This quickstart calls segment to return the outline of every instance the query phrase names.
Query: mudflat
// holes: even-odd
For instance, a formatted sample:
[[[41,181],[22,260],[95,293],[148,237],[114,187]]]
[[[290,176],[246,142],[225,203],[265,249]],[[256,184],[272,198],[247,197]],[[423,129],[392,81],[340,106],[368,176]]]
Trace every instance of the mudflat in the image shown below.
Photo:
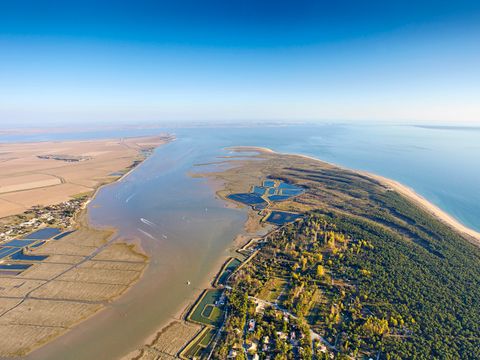
[[[70,199],[79,194],[91,193],[99,186],[105,183],[111,182],[113,178],[121,176],[123,171],[126,171],[144,158],[144,153],[149,151],[158,146],[171,140],[170,135],[161,136],[84,141],[72,141],[0,144],[0,218],[21,213],[35,205],[43,206],[56,204]]]

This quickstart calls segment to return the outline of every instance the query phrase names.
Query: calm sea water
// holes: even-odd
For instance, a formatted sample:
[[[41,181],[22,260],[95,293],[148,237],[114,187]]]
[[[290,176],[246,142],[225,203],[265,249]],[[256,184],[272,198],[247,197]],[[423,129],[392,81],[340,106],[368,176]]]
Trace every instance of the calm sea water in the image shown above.
[[[405,126],[363,126],[332,124],[314,126],[289,126],[281,127],[160,129],[176,134],[178,140],[157,149],[154,154],[122,181],[103,188],[89,207],[89,215],[94,224],[100,226],[116,226],[119,230],[119,236],[128,241],[139,240],[151,259],[145,275],[132,290],[115,302],[106,310],[40,350],[33,353],[30,359],[115,359],[133,349],[178,311],[185,299],[193,299],[196,287],[201,287],[215,271],[220,259],[228,254],[233,238],[242,231],[246,211],[225,208],[225,203],[215,198],[212,186],[205,180],[191,177],[188,173],[199,170],[195,165],[212,161],[218,156],[227,154],[225,147],[240,145],[269,147],[281,152],[306,154],[351,168],[365,170],[397,180],[411,187],[470,227],[480,230],[480,128],[432,128]],[[160,130],[129,130],[0,137],[0,141],[18,141],[105,138],[154,134]],[[103,339],[98,347],[98,338]],[[185,284],[191,280],[191,287]]]

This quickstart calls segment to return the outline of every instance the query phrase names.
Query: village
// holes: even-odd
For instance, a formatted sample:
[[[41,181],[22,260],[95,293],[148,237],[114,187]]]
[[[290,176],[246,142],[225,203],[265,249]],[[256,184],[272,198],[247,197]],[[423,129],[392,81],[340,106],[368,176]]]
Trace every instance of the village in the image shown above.
[[[71,227],[74,221],[74,215],[85,206],[88,196],[79,196],[73,199],[58,204],[46,206],[33,206],[22,214],[11,216],[7,218],[1,219],[0,226],[0,242],[8,241],[22,236],[47,226],[52,226],[64,229]]]

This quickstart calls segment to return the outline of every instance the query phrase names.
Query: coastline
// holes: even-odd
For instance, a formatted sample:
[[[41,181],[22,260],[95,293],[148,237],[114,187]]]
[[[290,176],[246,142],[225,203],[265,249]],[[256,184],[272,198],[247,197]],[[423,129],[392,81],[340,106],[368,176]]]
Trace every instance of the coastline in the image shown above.
[[[373,180],[387,190],[396,191],[402,196],[407,198],[436,218],[463,235],[467,235],[471,237],[476,241],[480,241],[480,235],[473,230],[466,227],[455,220],[449,215],[407,187],[397,182],[371,173],[353,170],[327,162],[321,160],[310,156],[298,154],[282,153],[276,152],[269,148],[261,147],[241,146],[243,147],[229,147],[228,150],[239,151],[254,151],[261,154],[294,156],[322,163],[334,167],[354,172]],[[219,275],[231,259],[230,256],[223,256],[217,260],[215,267],[217,271],[212,272],[207,280],[196,288],[195,295],[180,302],[179,309],[175,314],[171,316],[170,320],[160,324],[157,331],[146,338],[142,347],[135,350],[126,355],[121,359],[139,359],[147,348],[154,345],[154,342],[176,322],[190,323],[188,319],[188,315],[199,301],[207,289],[217,288],[215,282]],[[225,190],[225,182],[217,178],[211,179],[214,182],[213,189],[218,197],[227,202],[225,206],[237,207],[229,204],[223,193]],[[231,248],[232,253],[237,251],[247,244],[251,243],[253,237],[242,238],[242,241],[238,241],[240,234],[232,241]],[[191,345],[197,337],[195,336],[187,342],[182,348],[180,353]]]
[[[480,232],[470,228],[463,224],[452,216],[419,194],[413,189],[395,180],[391,179],[375,174],[369,172],[351,169],[335,164],[307,155],[291,153],[280,153],[268,148],[260,147],[232,147],[232,149],[238,149],[242,151],[247,150],[252,150],[261,153],[275,154],[291,156],[295,156],[334,166],[341,169],[355,172],[359,174],[375,180],[387,189],[391,191],[393,190],[412,201],[421,208],[448,226],[469,239],[475,244],[480,246]]]
[[[80,194],[89,194],[94,193],[98,187],[125,175],[148,155],[152,149],[173,139],[172,135],[161,134],[154,136],[84,140],[32,142],[0,143],[0,219],[21,214],[36,206],[45,206],[56,205],[70,200]]]
[[[95,197],[102,188],[115,183],[121,181],[130,174],[151,155],[156,148],[173,140],[164,137],[161,141],[154,145],[138,146],[138,148],[134,148],[137,154],[132,160],[131,164],[125,168],[118,170],[126,172],[119,177],[111,176],[98,184],[81,205],[73,216],[69,227],[63,230],[75,229],[75,232],[84,232],[95,234],[95,239],[100,242],[93,253],[86,257],[78,264],[72,263],[71,269],[76,269],[82,264],[91,260],[103,251],[112,246],[117,246],[117,250],[121,248],[135,258],[136,257],[144,260],[137,260],[138,264],[143,264],[133,281],[126,282],[124,288],[119,292],[113,294],[105,301],[105,305],[99,307],[89,314],[86,314],[77,319],[62,331],[59,332],[52,336],[43,339],[20,353],[24,356],[36,358],[37,351],[40,351],[46,346],[61,338],[75,328],[81,328],[82,324],[86,321],[93,318],[105,310],[105,306],[128,293],[144,274],[148,263],[148,258],[137,243],[132,244],[124,243],[116,237],[117,231],[114,227],[96,228],[91,225],[88,215],[88,205]],[[63,272],[46,282],[54,281],[65,273]],[[152,137],[136,137],[137,140],[148,139],[152,139]],[[109,139],[105,141],[114,141]],[[60,240],[54,243],[60,243]],[[6,310],[2,315],[8,312]]]

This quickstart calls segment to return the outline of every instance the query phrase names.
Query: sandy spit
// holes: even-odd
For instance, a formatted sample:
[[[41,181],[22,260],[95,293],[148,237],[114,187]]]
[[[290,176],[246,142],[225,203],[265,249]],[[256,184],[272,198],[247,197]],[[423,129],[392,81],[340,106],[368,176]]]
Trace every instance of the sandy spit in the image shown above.
[[[466,226],[446,212],[423,197],[407,186],[397,181],[378,175],[367,172],[353,170],[309,156],[300,154],[284,154],[276,152],[271,149],[262,147],[235,147],[234,150],[242,151],[249,150],[267,154],[276,154],[296,156],[331,165],[343,169],[354,171],[364,176],[370,177],[389,189],[397,192],[412,201],[421,208],[461,234],[466,236],[471,241],[480,246],[480,233]]]

